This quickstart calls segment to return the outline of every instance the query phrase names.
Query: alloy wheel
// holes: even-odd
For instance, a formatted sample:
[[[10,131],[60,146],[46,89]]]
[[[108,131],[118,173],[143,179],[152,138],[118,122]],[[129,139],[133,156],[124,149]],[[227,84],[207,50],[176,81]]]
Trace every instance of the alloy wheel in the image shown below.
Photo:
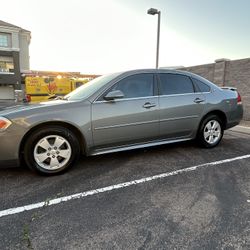
[[[222,134],[221,127],[220,123],[218,121],[214,120],[210,120],[205,126],[204,128],[203,135],[206,142],[210,144],[215,144],[219,141]]]
[[[72,154],[72,150],[70,145],[68,141],[64,138],[61,136],[55,135],[52,135],[44,137],[37,142],[34,148],[34,158],[36,163],[42,168],[49,170],[56,170],[62,168],[67,164],[70,159]]]

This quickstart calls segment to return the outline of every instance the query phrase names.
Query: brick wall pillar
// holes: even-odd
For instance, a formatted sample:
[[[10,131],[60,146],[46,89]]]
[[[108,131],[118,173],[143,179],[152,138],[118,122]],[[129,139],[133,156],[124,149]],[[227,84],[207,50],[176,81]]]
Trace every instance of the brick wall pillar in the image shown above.
[[[227,59],[221,58],[223,59],[219,59],[215,60],[214,71],[214,77],[213,82],[220,86],[225,86],[225,78],[226,66],[226,62],[230,61],[231,60]]]

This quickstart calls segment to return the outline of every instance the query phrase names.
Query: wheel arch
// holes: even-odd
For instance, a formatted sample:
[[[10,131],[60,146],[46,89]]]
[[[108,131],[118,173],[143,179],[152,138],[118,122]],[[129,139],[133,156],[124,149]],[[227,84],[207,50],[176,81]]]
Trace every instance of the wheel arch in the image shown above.
[[[213,115],[217,115],[221,120],[223,124],[222,123],[223,127],[223,130],[225,130],[227,126],[227,119],[226,115],[223,111],[219,110],[214,110],[210,111],[202,117],[201,122],[200,120],[199,129],[201,125],[205,118],[206,119],[208,116]]]
[[[81,132],[77,127],[67,122],[61,121],[48,121],[46,122],[40,123],[34,126],[28,130],[22,139],[22,140],[19,147],[19,155],[20,159],[23,159],[23,152],[25,143],[30,135],[37,130],[38,130],[47,126],[58,126],[69,129],[69,130],[73,132],[77,139],[79,143],[81,152],[82,154],[86,154],[86,141],[83,134]]]

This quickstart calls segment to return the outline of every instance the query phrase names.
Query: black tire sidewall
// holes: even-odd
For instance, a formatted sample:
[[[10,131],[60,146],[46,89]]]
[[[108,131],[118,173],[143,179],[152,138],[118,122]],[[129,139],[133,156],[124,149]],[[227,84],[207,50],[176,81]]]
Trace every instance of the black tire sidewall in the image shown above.
[[[79,157],[80,153],[80,148],[79,143],[76,137],[69,129],[58,126],[47,126],[49,127],[42,128],[31,133],[28,138],[24,146],[24,159],[27,165],[30,169],[34,170],[40,174],[45,175],[53,175],[57,174],[62,173],[71,167]],[[43,168],[37,164],[34,158],[34,148],[38,141],[45,137],[50,135],[57,135],[62,137],[66,139],[69,143],[71,147],[72,153],[70,158],[68,162],[61,168],[54,170],[48,170]]]
[[[206,148],[212,148],[218,145],[222,139],[224,132],[222,120],[216,115],[210,115],[206,117],[202,122],[198,132],[197,138],[200,145]],[[219,140],[215,143],[214,144],[210,144],[205,140],[204,135],[204,129],[207,123],[212,120],[217,120],[215,121],[219,122],[221,129],[221,135]]]

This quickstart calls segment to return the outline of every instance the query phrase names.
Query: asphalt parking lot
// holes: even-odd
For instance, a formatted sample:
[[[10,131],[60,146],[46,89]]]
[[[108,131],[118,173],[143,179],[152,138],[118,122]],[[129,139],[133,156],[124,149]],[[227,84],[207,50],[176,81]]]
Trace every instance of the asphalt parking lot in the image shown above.
[[[191,142],[111,154],[81,159],[75,168],[63,175],[48,178],[39,176],[23,168],[0,169],[0,249],[156,249],[250,249],[250,135],[239,132],[226,131],[223,142],[218,147],[210,150],[200,148]],[[19,208],[25,205],[30,205],[31,210],[22,212]],[[38,209],[34,207],[38,202],[43,202]],[[72,199],[74,194],[80,194],[78,199]],[[67,197],[67,201],[60,200],[61,197]],[[51,204],[59,200],[58,204]],[[11,215],[10,208],[14,208]]]

